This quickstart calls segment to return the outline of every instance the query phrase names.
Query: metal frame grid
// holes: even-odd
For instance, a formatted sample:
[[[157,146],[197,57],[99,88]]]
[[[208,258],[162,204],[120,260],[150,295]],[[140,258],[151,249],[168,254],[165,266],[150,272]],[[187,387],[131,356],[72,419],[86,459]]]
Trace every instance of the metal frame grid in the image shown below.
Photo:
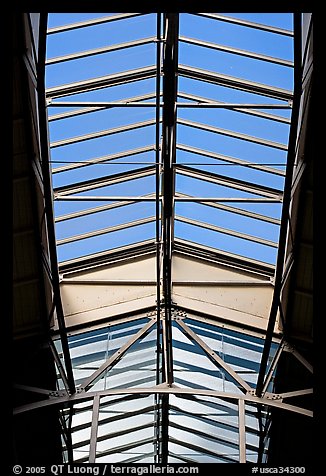
[[[70,231],[78,219],[138,204],[153,204],[154,214],[58,238],[59,247],[152,223],[150,242],[156,252],[156,305],[138,330],[82,381],[77,383],[67,339],[59,291],[56,312],[60,327],[60,343],[65,358],[62,362],[57,342],[51,345],[58,372],[60,385],[56,391],[23,386],[25,390],[48,397],[43,400],[15,409],[15,415],[50,405],[62,407],[62,427],[69,461],[76,460],[75,450],[86,445],[88,456],[78,461],[100,462],[100,455],[122,454],[129,449],[140,447],[143,455],[125,461],[141,461],[144,457],[165,464],[175,457],[178,461],[193,462],[192,456],[178,455],[179,437],[173,435],[183,430],[173,417],[173,412],[195,415],[187,406],[176,406],[176,401],[191,401],[200,406],[203,398],[208,406],[225,405],[234,413],[236,422],[229,424],[238,436],[236,441],[193,430],[200,442],[200,447],[190,441],[184,444],[192,455],[201,453],[209,459],[246,462],[250,450],[262,461],[265,456],[265,442],[268,437],[268,416],[270,408],[277,408],[312,417],[310,409],[287,403],[287,399],[312,394],[312,389],[290,390],[280,396],[272,392],[271,384],[276,366],[282,352],[291,352],[310,373],[311,365],[283,339],[277,345],[272,343],[276,317],[279,309],[292,174],[295,155],[296,126],[301,95],[301,21],[299,13],[294,15],[294,32],[218,14],[198,13],[196,18],[219,25],[224,22],[286,38],[294,38],[294,63],[288,60],[190,37],[179,33],[181,13],[157,14],[154,22],[156,34],[149,37],[59,56],[46,61],[47,67],[69,64],[74,61],[151,45],[154,64],[62,85],[48,87],[45,95],[40,91],[40,106],[42,110],[63,109],[48,116],[49,125],[120,108],[127,111],[152,110],[151,119],[125,124],[50,141],[51,163],[61,163],[52,170],[54,205],[72,203],[71,211],[56,216],[57,234],[61,223],[68,223]],[[278,250],[273,303],[268,326],[261,350],[261,360],[256,370],[256,380],[250,384],[233,365],[229,365],[187,321],[192,319],[204,325],[205,319],[175,305],[172,298],[172,262],[174,250],[183,244],[185,236],[177,237],[178,223],[234,238],[242,243],[250,243]],[[179,56],[185,45],[252,60],[283,68],[294,68],[294,91],[179,63]],[[233,386],[233,391],[189,387],[176,384],[175,329],[197,346],[211,364],[227,375]],[[153,385],[96,389],[97,383],[121,361],[134,346],[155,331],[152,343],[156,350]],[[135,416],[130,410],[123,417],[118,404],[152,396],[151,405],[146,401],[140,412],[151,416],[152,423],[144,423],[140,430],[153,427],[155,436],[106,450],[102,443],[111,438],[119,440],[120,432],[100,435],[104,408],[116,405],[117,416],[106,418],[107,423]],[[225,111],[277,124],[290,131],[288,143],[189,119],[188,111]],[[257,161],[236,157],[178,141],[184,128],[194,130],[196,134],[212,134],[252,145],[272,157],[271,151],[280,151],[283,161]],[[120,150],[100,156],[76,159],[71,151],[79,144],[141,130],[154,127],[154,141],[129,150]],[[244,218],[262,225],[267,223],[278,230],[273,239],[259,233],[247,233],[178,213],[180,203],[201,209]],[[87,100],[87,92],[107,91],[116,87],[149,80],[156,86],[154,92],[109,100]],[[64,33],[143,17],[141,13],[125,14],[111,15],[48,29],[48,38]],[[207,84],[250,95],[250,101],[223,101],[198,95],[191,86],[187,92],[178,90],[181,84]],[[92,166],[104,165],[103,171],[122,160],[123,164],[131,167],[122,172],[104,174],[85,180],[68,179],[76,172],[92,171]],[[74,415],[84,413],[88,419],[79,429],[89,428],[90,432],[86,439],[72,442]],[[128,190],[129,182],[139,180],[138,190],[142,190],[142,179],[152,178],[152,190],[145,186],[146,194],[111,194],[107,190]],[[224,171],[235,168],[260,174],[261,180],[248,180]],[[236,457],[229,457],[216,450],[221,444],[236,449]],[[199,194],[188,194],[187,187],[179,186],[185,176]],[[283,203],[282,216],[268,212],[266,207]],[[60,268],[78,264],[79,255],[62,261]],[[224,195],[203,194],[203,183],[209,192],[214,188],[225,191]],[[121,326],[132,324],[138,318],[134,315],[121,320]],[[253,258],[254,264],[262,269],[271,265]],[[238,258],[251,263],[251,257],[239,254]],[[133,160],[150,153],[151,160]],[[227,255],[229,250],[216,247],[216,252]],[[249,442],[251,432],[258,437],[255,443]],[[103,188],[105,194],[95,195],[91,192]],[[97,202],[96,207],[86,208],[88,202]],[[77,101],[60,100],[76,95]],[[281,112],[292,109],[291,118]],[[55,151],[70,150],[60,157]],[[217,332],[218,323],[214,322],[210,326]],[[120,325],[118,317],[109,325]],[[204,255],[206,243],[199,243]],[[258,426],[254,427],[251,418],[257,419]]]

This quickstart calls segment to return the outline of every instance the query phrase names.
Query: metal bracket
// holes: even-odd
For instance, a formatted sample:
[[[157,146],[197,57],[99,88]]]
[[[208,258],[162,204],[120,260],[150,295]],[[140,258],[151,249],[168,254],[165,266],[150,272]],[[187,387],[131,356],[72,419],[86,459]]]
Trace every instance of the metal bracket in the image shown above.
[[[285,342],[284,345],[283,350],[290,353],[293,353],[295,349],[294,348],[292,345],[287,342]]]
[[[172,311],[172,319],[175,320],[183,319],[188,317],[187,312],[178,308],[173,308]]]
[[[283,395],[266,392],[261,396],[263,397],[259,397],[256,395],[256,391],[254,388],[253,390],[249,390],[245,393],[248,395],[249,395],[260,398],[270,400],[278,400],[282,401],[283,397],[281,396]]]
[[[49,394],[50,399],[52,397],[65,397],[67,394],[67,392],[61,391],[53,391],[49,392]]]
[[[278,400],[282,401],[282,396],[278,394],[266,393],[264,394],[264,398],[265,398],[269,400]]]

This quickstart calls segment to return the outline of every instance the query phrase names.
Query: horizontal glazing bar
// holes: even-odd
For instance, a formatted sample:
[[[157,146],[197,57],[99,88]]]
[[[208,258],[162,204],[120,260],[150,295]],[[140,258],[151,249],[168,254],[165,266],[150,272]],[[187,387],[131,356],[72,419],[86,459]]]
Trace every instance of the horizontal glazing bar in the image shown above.
[[[247,193],[251,193],[264,196],[269,198],[282,199],[282,191],[274,188],[263,186],[258,184],[237,179],[230,178],[230,177],[208,172],[192,168],[193,167],[179,166],[177,164],[176,169],[179,174],[197,179],[202,180],[243,191]]]
[[[151,43],[155,42],[155,37],[150,37],[148,38],[144,38],[125,43],[110,45],[105,47],[73,53],[71,54],[58,57],[54,57],[47,60],[46,63],[47,66],[64,62],[83,58],[96,55],[107,53],[133,47],[140,46]]]
[[[248,57],[254,59],[268,62],[273,63],[284,66],[290,67],[294,66],[293,62],[283,59],[260,54],[253,52],[240,49],[217,44],[209,42],[205,42],[198,39],[191,38],[185,37],[179,37],[179,41],[185,43],[208,48],[232,54]]]
[[[194,147],[189,146],[182,144],[177,144],[177,150],[182,150],[188,152],[206,157],[212,158],[218,160],[220,160],[229,164],[235,165],[242,166],[263,171],[269,173],[278,175],[282,176],[286,175],[284,171],[268,167],[264,165],[257,163],[251,163],[244,160],[208,151]],[[181,165],[180,163],[176,165]]]
[[[181,202],[218,202],[251,203],[281,203],[283,199],[279,198],[256,198],[222,197],[175,197],[174,200]],[[116,200],[129,202],[142,201],[154,201],[157,199],[145,199],[141,197],[132,197],[110,196],[82,196],[56,195],[54,198],[55,201],[112,201]],[[160,201],[162,198],[160,196]]]
[[[215,101],[208,102],[204,102],[192,103],[187,103],[177,102],[175,106],[182,108],[207,108],[234,109],[232,108],[243,109],[249,108],[256,109],[290,109],[289,105],[262,104],[248,103],[249,104],[237,103],[231,103],[213,102]],[[164,106],[164,103],[159,106]]]
[[[290,124],[290,119],[285,117],[273,114],[267,113],[257,109],[279,109],[288,110],[292,108],[292,102],[288,100],[287,104],[260,104],[252,103],[254,104],[232,103],[226,103],[195,95],[182,92],[179,92],[178,97],[191,100],[196,102],[197,107],[210,107],[215,108],[220,107],[226,109],[230,109],[237,112],[258,117],[265,119],[283,123]],[[194,103],[183,103],[190,105]],[[189,107],[191,106],[186,106],[182,105],[182,107]]]
[[[155,98],[155,94],[149,93],[151,94],[147,94],[128,98],[115,102],[117,103],[86,101],[61,101],[54,102],[51,98],[47,102],[47,107],[81,107],[81,109],[77,109],[56,114],[50,115],[47,120],[50,122],[58,120],[77,116],[95,112],[114,107],[123,107],[129,105],[131,106],[139,101],[144,101]],[[111,105],[115,103],[115,106]]]
[[[152,146],[143,147],[135,149],[108,155],[88,160],[89,161],[74,162],[70,162],[69,165],[59,167],[52,169],[52,174],[60,173],[63,172],[91,165],[95,165],[118,159],[135,155],[148,152],[156,150],[154,145]],[[56,161],[51,161],[51,163],[55,163]],[[62,163],[68,163],[63,161]],[[61,163],[59,161],[56,163]]]
[[[245,20],[218,14],[214,13],[196,13],[195,15],[209,18],[230,23],[236,24],[247,27],[278,34],[293,37],[293,31],[258,23],[252,22]]]
[[[275,270],[275,265],[267,263],[262,261],[238,254],[225,251],[216,247],[206,245],[197,243],[194,241],[183,239],[178,236],[175,240],[175,248],[177,252],[183,254],[201,258],[203,257],[207,260],[213,263],[220,263],[221,258],[224,263],[233,263],[231,266],[235,265],[256,272],[260,275],[263,273],[268,276],[274,276]]]
[[[250,81],[245,79],[227,75],[208,70],[204,70],[186,65],[179,65],[178,69],[178,73],[180,76],[211,83],[256,94],[281,100],[285,100],[287,101],[292,99],[292,95],[291,91],[281,88],[274,87],[266,84]]]
[[[176,106],[180,108],[211,108],[232,109],[234,108],[243,109],[249,108],[254,109],[291,109],[291,106],[287,104],[268,104],[246,103],[248,104],[240,103],[225,103],[201,98],[201,102],[191,103],[181,102],[177,102]],[[94,101],[90,102],[84,101],[85,102],[78,101],[54,102],[48,103],[48,107],[76,107],[99,108],[124,107],[153,107],[157,104],[152,102],[140,103],[135,103],[122,100],[123,101],[109,102],[104,102]],[[160,103],[159,106],[164,108],[164,103]],[[187,96],[179,93],[180,97]],[[153,97],[153,95],[148,95],[149,97]],[[50,119],[54,116],[50,116]]]
[[[277,248],[278,244],[279,243],[275,242],[261,238],[246,234],[238,232],[211,224],[192,219],[186,218],[182,216],[175,216],[175,220],[181,222],[191,225],[210,230],[216,232],[229,235],[238,238],[258,243],[259,244],[271,247]]]
[[[162,164],[153,163],[153,161],[127,161],[113,162],[115,161],[109,162],[104,161],[97,164],[98,165],[112,165],[117,166],[122,165],[120,166],[127,165],[152,165],[159,166]],[[221,166],[223,167],[228,166],[241,166],[241,164],[231,163],[225,163],[191,162],[179,162],[173,165],[202,166],[218,167]],[[48,163],[55,164],[81,164],[81,166],[93,165],[92,162],[87,161],[80,161],[80,162],[65,160],[52,160]],[[286,164],[280,164],[276,162],[274,163],[261,163],[260,166],[273,166],[286,167]],[[249,167],[250,165],[254,166],[257,164],[249,162],[246,166]],[[279,175],[283,175],[283,173],[279,173]]]
[[[58,196],[68,195],[72,194],[79,193],[98,188],[119,183],[141,178],[149,176],[155,173],[155,166],[150,166],[134,170],[106,176],[95,179],[83,181],[61,186],[54,189],[54,199],[58,198]]]
[[[267,216],[259,214],[242,209],[236,208],[226,205],[220,204],[213,202],[206,202],[202,203],[204,206],[208,206],[232,213],[237,214],[244,216],[246,216],[250,218],[267,222],[272,223],[278,225],[280,225],[280,220]],[[193,197],[187,196],[181,196],[181,194],[180,193],[178,199],[186,198],[190,199]]]
[[[77,212],[71,213],[65,215],[59,216],[55,220],[55,222],[60,222],[65,221],[71,219],[78,218],[92,214],[101,212],[121,207],[125,206],[129,204],[137,203],[139,201],[146,202],[150,201],[155,200],[154,194],[142,197],[135,197],[137,198],[129,201],[124,200],[109,204],[83,210]],[[68,199],[72,197],[67,197]]]
[[[109,201],[134,202],[152,202],[156,201],[155,196],[148,197],[126,196],[107,196],[103,197],[99,196],[76,196],[72,195],[72,196],[55,197],[55,201],[96,201],[101,200]],[[162,198],[160,196],[160,201]]]
[[[177,122],[179,124],[207,131],[207,132],[211,132],[242,140],[277,149],[287,151],[287,145],[272,141],[256,137],[241,133],[228,130],[205,124],[183,119],[179,118]]]
[[[138,16],[143,15],[143,13],[124,13],[120,14],[103,17],[87,20],[70,24],[49,28],[46,33],[49,35],[86,27],[88,27],[100,24],[116,21]]]
[[[118,102],[77,102],[57,103],[51,104],[55,107],[80,107],[101,108],[122,107],[156,107],[156,103],[152,102],[142,103],[122,102],[116,101]],[[160,106],[163,107],[163,103],[161,103]]]
[[[92,133],[80,136],[70,138],[57,141],[50,143],[50,147],[53,148],[60,147],[77,143],[98,138],[106,136],[124,132],[141,128],[154,125],[156,124],[155,120],[150,120],[141,122],[127,125],[105,130],[99,131]]]
[[[155,221],[155,217],[148,217],[145,218],[126,223],[121,224],[101,229],[86,233],[65,238],[57,240],[56,244],[58,246],[78,241],[98,236],[105,234],[114,232],[141,225],[153,222]]]
[[[152,78],[156,76],[156,65],[121,72],[99,77],[66,84],[61,85],[49,88],[46,91],[46,99],[53,99],[67,96],[79,93],[91,91],[108,87],[115,86],[141,80]]]

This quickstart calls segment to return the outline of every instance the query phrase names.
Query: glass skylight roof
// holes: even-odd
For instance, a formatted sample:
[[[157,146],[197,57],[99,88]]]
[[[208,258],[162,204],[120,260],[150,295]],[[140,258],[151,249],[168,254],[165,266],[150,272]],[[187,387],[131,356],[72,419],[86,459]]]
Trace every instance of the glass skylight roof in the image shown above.
[[[18,385],[22,390],[45,394],[44,398],[16,408],[16,414],[51,406],[59,411],[64,461],[84,463],[259,463],[267,461],[271,425],[275,412],[288,411],[311,417],[310,405],[301,407],[301,398],[312,393],[312,388],[297,389],[297,381],[289,381],[282,391],[278,390],[278,366],[286,351],[310,373],[313,367],[286,339],[281,273],[290,271],[292,255],[284,255],[285,236],[294,148],[295,129],[300,106],[300,14],[138,13],[48,14],[46,89],[50,153],[43,158],[50,161],[55,223],[55,239],[53,235],[52,210],[48,209],[49,242],[53,287],[50,341],[58,377],[55,391]],[[44,103],[44,89],[39,88],[40,118]],[[42,153],[46,134],[40,121]],[[292,21],[297,41],[293,54]],[[52,238],[56,240],[59,268],[54,251]],[[293,97],[294,55],[295,59],[295,93]]]
[[[174,240],[179,238],[275,265],[290,121],[293,80],[293,43],[291,14],[182,14],[179,21],[176,150],[174,204]],[[71,14],[49,14],[46,78],[57,239],[59,262],[128,244],[155,238],[155,202],[157,185],[160,197],[162,192],[162,162],[160,166],[160,179],[156,181],[155,152],[157,137],[161,146],[162,123],[157,123],[157,118],[162,116],[162,78],[157,82],[157,49],[161,47],[157,39],[156,14]],[[159,117],[155,105],[159,94],[161,104]],[[209,203],[198,201],[201,197],[213,199]]]

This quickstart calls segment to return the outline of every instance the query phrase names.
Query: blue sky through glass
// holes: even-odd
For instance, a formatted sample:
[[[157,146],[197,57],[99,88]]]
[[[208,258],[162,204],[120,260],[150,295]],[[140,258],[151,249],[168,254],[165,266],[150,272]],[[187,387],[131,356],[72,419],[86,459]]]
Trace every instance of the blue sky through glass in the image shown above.
[[[176,192],[198,197],[263,198],[264,194],[223,184],[223,178],[253,184],[276,195],[283,190],[291,109],[251,109],[245,112],[220,108],[179,108],[177,132],[177,164],[189,168],[188,175],[176,168]],[[204,100],[248,104],[270,104],[287,106],[293,85],[293,67],[249,57],[251,53],[289,61],[293,60],[293,38],[191,14],[180,14],[179,64],[187,69],[178,76],[178,102],[183,103]],[[155,168],[149,175],[125,181],[116,178],[121,174],[146,168],[155,163],[155,108],[116,107],[49,121],[52,168],[64,167],[52,175],[54,189],[106,177],[108,181],[87,191],[79,190],[71,192],[78,196],[137,196],[155,193]],[[49,89],[67,84],[154,66],[156,62],[156,43],[149,39],[156,37],[156,14],[149,14],[50,35],[47,44],[47,59],[94,49],[147,39],[148,43],[73,60],[47,65],[46,84]],[[201,204],[176,202],[175,215],[225,229],[225,233],[176,220],[175,236],[218,249],[270,263],[275,263],[277,250],[275,246],[244,239],[233,234],[241,233],[277,243],[280,224],[233,212],[235,208],[274,218],[280,218],[281,203],[249,203],[227,202],[228,210]],[[93,214],[87,213],[56,223],[56,233],[59,240],[156,216],[154,202],[143,202],[102,209]],[[155,221],[58,245],[59,262],[136,242],[155,238]],[[155,74],[149,78],[52,99],[52,104],[48,109],[49,117],[80,109],[81,107],[54,107],[56,102],[79,101],[119,101],[146,95],[141,101],[155,102]],[[233,13],[223,15],[291,30],[293,15],[285,13]],[[111,205],[115,201],[55,201],[55,213],[57,217],[70,213]],[[49,28],[114,14],[100,13],[49,14]],[[196,74],[203,73],[239,79],[244,85],[236,88],[196,79]],[[59,141],[95,133],[99,131],[110,131],[95,137],[62,145]],[[233,49],[227,52],[188,43],[195,40]],[[266,95],[251,92],[252,83],[266,85],[273,90]],[[72,168],[72,163],[81,163],[98,158],[96,164]],[[142,148],[147,150],[129,155],[124,152]],[[124,126],[128,128],[119,132],[113,130]],[[250,82],[249,90],[241,90]],[[120,153],[124,156],[119,158],[111,157]],[[265,169],[257,169],[256,165],[264,165]]]

